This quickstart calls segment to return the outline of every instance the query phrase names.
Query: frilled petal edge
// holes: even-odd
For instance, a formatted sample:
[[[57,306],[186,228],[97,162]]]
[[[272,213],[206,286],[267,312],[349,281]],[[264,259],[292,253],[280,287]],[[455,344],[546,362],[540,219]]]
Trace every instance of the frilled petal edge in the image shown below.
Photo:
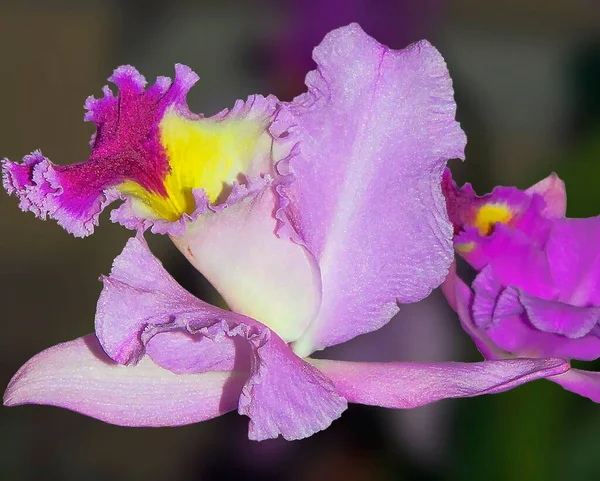
[[[113,424],[125,426],[146,426],[150,427],[183,425],[206,420],[236,409],[242,386],[248,374],[222,371],[197,374],[177,375],[156,365],[148,356],[135,366],[123,366],[114,362],[105,354],[93,334],[49,348],[35,356],[24,365],[12,379],[4,395],[4,405],[40,404],[61,407]]]
[[[398,310],[398,302],[414,302],[423,298],[442,282],[452,259],[452,231],[441,190],[442,172],[448,159],[464,156],[465,136],[456,120],[452,85],[445,62],[437,50],[426,41],[418,42],[401,51],[391,50],[370,37],[356,23],[330,32],[312,54],[318,67],[306,76],[308,91],[281,108],[295,120],[295,132],[302,139],[298,155],[278,167],[295,176],[295,180],[279,189],[285,198],[278,213],[280,220],[284,217],[318,261],[321,269],[323,290],[322,305],[318,315],[294,346],[296,352],[304,356],[317,349],[336,344],[384,326]]]
[[[275,97],[251,96],[245,101],[238,100],[231,110],[226,109],[210,118],[192,114],[187,107],[186,96],[199,77],[188,67],[177,63],[173,82],[168,77],[159,77],[147,90],[145,78],[132,66],[120,66],[109,79],[120,90],[116,97],[107,85],[100,99],[88,98],[85,105],[87,112],[85,119],[94,123],[98,129],[91,139],[91,153],[87,161],[66,165],[56,165],[37,151],[24,157],[22,164],[2,159],[3,184],[7,193],[18,196],[21,210],[31,211],[41,219],[52,218],[74,236],[83,237],[92,234],[103,209],[118,198],[126,201],[112,213],[111,219],[131,229],[142,230],[150,228],[156,233],[181,234],[187,224],[207,211],[226,207],[259,190],[272,181],[273,165],[278,159],[271,159],[273,143],[278,141],[267,132],[278,103]]]
[[[246,377],[239,400],[238,411],[250,418],[249,438],[257,440],[267,439],[281,435],[286,439],[300,439],[324,429],[346,409],[346,400],[337,394],[331,382],[315,368],[293,353],[287,344],[274,332],[254,319],[204,303],[180,287],[151,253],[143,238],[139,236],[129,240],[121,255],[116,257],[110,277],[104,279],[105,286],[100,297],[96,320],[96,330],[103,348],[117,362],[130,365],[148,356],[158,365],[177,373],[198,373],[216,369],[244,370]]]

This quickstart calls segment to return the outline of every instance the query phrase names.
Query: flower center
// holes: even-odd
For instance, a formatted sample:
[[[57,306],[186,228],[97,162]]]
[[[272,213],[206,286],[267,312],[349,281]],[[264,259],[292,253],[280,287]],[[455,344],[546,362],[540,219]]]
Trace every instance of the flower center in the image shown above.
[[[193,189],[202,188],[212,204],[218,203],[227,194],[232,183],[238,179],[241,174],[253,173],[257,175],[269,167],[268,160],[271,138],[265,130],[265,123],[255,119],[224,119],[218,122],[201,119],[193,120],[185,118],[172,111],[166,113],[159,124],[159,132],[160,144],[167,158],[169,169],[162,182],[164,190],[160,192],[146,189],[134,180],[127,180],[118,186],[121,193],[132,196],[141,202],[150,216],[175,221],[183,215],[192,213],[195,207]]]
[[[508,205],[501,203],[489,203],[481,206],[477,211],[475,218],[474,225],[478,230],[480,235],[486,236],[491,234],[496,223],[500,223],[507,224],[513,217],[513,213]]]

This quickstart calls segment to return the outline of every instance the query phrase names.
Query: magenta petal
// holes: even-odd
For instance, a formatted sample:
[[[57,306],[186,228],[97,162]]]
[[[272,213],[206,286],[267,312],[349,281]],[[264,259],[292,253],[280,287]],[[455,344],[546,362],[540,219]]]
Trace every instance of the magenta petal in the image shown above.
[[[448,301],[449,305],[457,312],[462,326],[465,331],[473,340],[484,358],[489,360],[510,358],[512,356],[498,347],[494,343],[487,335],[484,328],[477,326],[471,313],[473,301],[473,294],[470,288],[461,280],[456,271],[456,263],[453,263],[449,273],[441,288]]]
[[[236,407],[245,375],[239,376],[230,372],[209,372],[201,374],[177,375],[157,366],[147,357],[134,367],[120,366],[107,357],[93,334],[52,347],[35,356],[22,367],[11,381],[4,395],[4,406],[14,406],[24,404],[42,404],[62,407],[114,424],[126,426],[173,426],[194,423],[218,416]]]
[[[571,339],[578,339],[588,334],[600,319],[600,307],[579,307],[556,301],[545,300],[522,291],[519,294],[519,299],[527,313],[528,319],[531,324],[538,329],[545,332],[559,334]]]
[[[560,289],[560,300],[575,305],[600,305],[600,255],[597,247],[600,243],[600,217],[578,219],[558,219],[553,221],[551,231],[546,248],[548,260],[554,281]]]
[[[588,398],[595,402],[600,403],[600,373],[591,371],[575,369],[572,369],[565,373],[548,379],[562,386],[563,388]]]
[[[126,180],[133,180],[149,191],[164,194],[163,178],[170,168],[158,135],[158,123],[167,109],[172,108],[184,115],[190,115],[184,97],[199,77],[186,66],[176,65],[176,76],[173,82],[164,77],[159,77],[153,86],[144,91],[146,81],[135,68],[128,66],[117,67],[110,79],[119,89],[119,96],[115,97],[107,86],[103,90],[104,95],[101,99],[88,98],[85,105],[87,112],[85,119],[96,123],[97,131],[91,142],[92,150],[88,161],[62,166],[54,164],[37,152],[24,158],[22,165],[5,159],[2,164],[4,186],[9,194],[15,194],[19,197],[21,210],[29,210],[42,219],[50,217],[75,236],[83,237],[92,233],[102,210],[120,195],[112,188]]]
[[[338,343],[382,326],[398,311],[397,302],[412,302],[423,298],[442,282],[452,260],[452,230],[447,218],[441,187],[442,173],[448,158],[464,157],[465,136],[455,119],[452,84],[444,61],[438,51],[424,40],[401,51],[390,50],[365,34],[357,24],[330,32],[313,53],[319,69],[307,74],[308,92],[283,107],[297,123],[296,132],[301,140],[299,155],[290,159],[288,167],[295,180],[280,190],[288,202],[283,209],[286,219],[320,263],[323,286],[323,304],[320,313],[294,349],[304,354],[318,348]]]
[[[357,363],[341,361],[317,360],[310,361],[332,380],[338,392],[350,402],[394,408],[413,408],[447,398],[469,397],[506,391],[527,382],[563,373],[569,369],[569,363],[560,359],[512,359],[469,363]]]

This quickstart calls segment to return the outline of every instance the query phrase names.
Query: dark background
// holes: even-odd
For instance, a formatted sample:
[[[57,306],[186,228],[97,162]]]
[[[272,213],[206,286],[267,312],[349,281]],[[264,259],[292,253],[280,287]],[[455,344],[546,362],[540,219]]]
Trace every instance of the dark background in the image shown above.
[[[482,194],[498,183],[526,187],[554,170],[567,180],[570,216],[598,215],[600,209],[600,8],[595,1],[362,0],[164,1],[0,1],[0,155],[15,160],[37,148],[59,165],[86,159],[92,126],[82,121],[84,99],[91,94],[98,96],[113,68],[126,62],[137,66],[149,81],[157,75],[173,75],[173,63],[188,63],[202,78],[189,97],[191,109],[209,115],[252,93],[275,93],[285,100],[301,92],[305,73],[313,67],[309,53],[329,29],[357,20],[375,38],[397,49],[423,37],[431,40],[445,56],[454,80],[460,120],[469,138],[466,164],[451,163],[458,177],[472,182]],[[56,408],[35,406],[0,408],[0,480],[218,480],[222,479],[323,480],[600,480],[598,448],[600,406],[542,380],[500,395],[439,403],[406,412],[352,405],[328,430],[303,441],[250,443],[247,439],[247,420],[233,413],[212,421],[180,428],[148,429],[120,428]],[[71,237],[53,222],[44,223],[18,210],[16,199],[0,192],[0,297],[3,333],[0,337],[0,386],[4,386],[23,363],[44,348],[91,332],[101,273],[107,273],[131,232],[109,222],[106,213],[94,235],[82,240]],[[428,300],[406,308],[386,328],[336,348],[332,355],[350,359],[381,360],[479,360],[477,353],[438,293]],[[166,238],[150,237],[154,251],[190,290],[202,291],[201,278],[189,270]]]

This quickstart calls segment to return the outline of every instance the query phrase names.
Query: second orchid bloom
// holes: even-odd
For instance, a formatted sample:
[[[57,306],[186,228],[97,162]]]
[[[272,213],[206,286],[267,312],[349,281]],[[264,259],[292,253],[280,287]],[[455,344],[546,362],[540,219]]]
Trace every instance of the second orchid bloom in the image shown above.
[[[112,214],[112,219],[138,232],[115,261],[98,303],[95,334],[55,346],[35,356],[15,375],[4,396],[6,406],[27,403],[49,404],[71,409],[108,422],[131,426],[179,425],[205,420],[235,409],[250,418],[249,438],[303,438],[327,427],[352,402],[399,408],[415,407],[442,399],[498,392],[530,380],[562,374],[570,368],[561,350],[544,351],[533,357],[468,363],[369,363],[333,361],[309,357],[315,351],[380,328],[398,311],[398,304],[421,300],[444,281],[453,260],[453,227],[448,218],[441,186],[447,159],[462,158],[466,139],[456,120],[451,80],[442,57],[428,42],[421,42],[394,52],[366,35],[356,24],[331,32],[313,52],[318,69],[307,74],[308,92],[285,104],[272,97],[254,96],[213,117],[207,119],[189,112],[184,96],[198,78],[189,68],[177,65],[175,81],[160,77],[148,90],[142,77],[133,67],[120,67],[110,79],[120,89],[117,97],[106,87],[103,99],[88,98],[86,119],[96,123],[89,161],[62,167],[53,164],[38,152],[26,157],[21,164],[3,161],[4,187],[19,198],[21,208],[55,220],[77,237],[91,234],[102,209],[117,198],[124,201]],[[141,234],[146,230],[169,235],[188,260],[212,282],[232,310],[228,312],[200,301],[176,284],[149,250]]]
[[[597,248],[600,241],[600,217],[577,219],[566,218],[566,193],[564,183],[554,174],[524,191],[511,187],[498,187],[490,194],[478,198],[469,184],[458,189],[447,170],[443,182],[450,218],[456,229],[455,246],[458,253],[478,272],[470,289],[458,275],[454,266],[442,287],[451,305],[457,310],[464,328],[472,337],[486,359],[496,359],[556,357],[571,360],[591,361],[600,358],[600,255]],[[571,368],[567,373],[549,378],[567,389],[600,403],[600,373]]]

